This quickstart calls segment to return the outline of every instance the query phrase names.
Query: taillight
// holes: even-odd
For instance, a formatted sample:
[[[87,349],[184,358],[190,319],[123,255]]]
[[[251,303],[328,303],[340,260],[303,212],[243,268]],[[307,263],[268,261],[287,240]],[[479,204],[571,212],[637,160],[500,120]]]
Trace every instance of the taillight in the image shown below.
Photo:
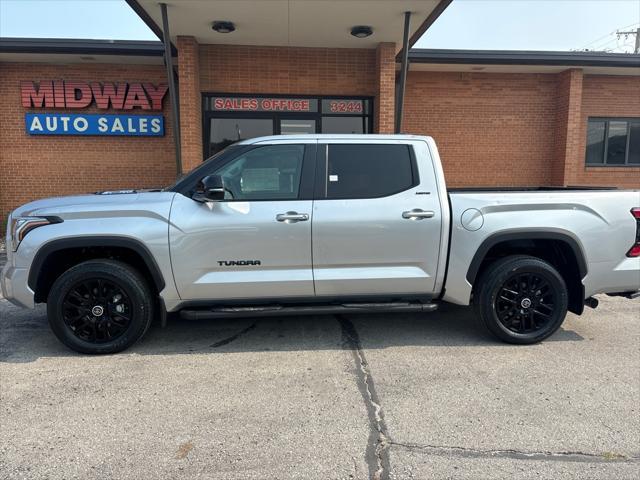
[[[635,243],[627,253],[627,257],[640,257],[640,207],[633,207],[630,212],[636,221],[636,232]]]

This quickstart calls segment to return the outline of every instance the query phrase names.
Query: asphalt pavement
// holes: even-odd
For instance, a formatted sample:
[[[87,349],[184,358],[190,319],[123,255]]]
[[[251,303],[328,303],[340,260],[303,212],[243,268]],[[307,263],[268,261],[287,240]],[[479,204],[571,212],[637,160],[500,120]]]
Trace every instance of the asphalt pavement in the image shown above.
[[[324,479],[505,479],[636,479],[640,477],[640,302],[600,296],[601,306],[580,317],[570,314],[561,331],[545,342],[530,347],[501,344],[479,330],[469,309],[447,306],[435,313],[293,317],[194,322],[171,318],[165,330],[155,325],[141,342],[120,355],[84,356],[68,351],[49,331],[43,306],[33,311],[19,310],[0,297],[0,478],[51,479]]]

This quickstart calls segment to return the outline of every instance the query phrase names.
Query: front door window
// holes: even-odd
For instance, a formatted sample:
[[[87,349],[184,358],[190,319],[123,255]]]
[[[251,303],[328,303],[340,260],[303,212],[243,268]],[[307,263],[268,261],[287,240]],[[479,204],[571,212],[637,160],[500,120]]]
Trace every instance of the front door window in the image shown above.
[[[298,198],[304,152],[304,145],[290,145],[272,145],[259,147],[241,155],[228,164],[219,169],[215,173],[223,177],[225,185],[225,199],[234,200],[290,200]]]

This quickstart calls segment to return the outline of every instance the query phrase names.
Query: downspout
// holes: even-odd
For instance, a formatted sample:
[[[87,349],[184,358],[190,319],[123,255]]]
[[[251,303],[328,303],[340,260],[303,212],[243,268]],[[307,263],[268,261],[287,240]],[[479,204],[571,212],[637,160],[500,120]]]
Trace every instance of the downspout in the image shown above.
[[[176,165],[177,179],[182,175],[181,146],[179,110],[175,75],[173,67],[172,50],[168,20],[167,7],[166,3],[160,3],[162,18],[163,31],[164,57],[167,75],[172,112],[174,141],[176,160]]]
[[[399,89],[398,94],[396,110],[395,129],[395,133],[401,133],[402,129],[403,107],[407,73],[408,69],[409,37],[410,22],[411,12],[407,11],[405,14],[403,41],[402,58]]]

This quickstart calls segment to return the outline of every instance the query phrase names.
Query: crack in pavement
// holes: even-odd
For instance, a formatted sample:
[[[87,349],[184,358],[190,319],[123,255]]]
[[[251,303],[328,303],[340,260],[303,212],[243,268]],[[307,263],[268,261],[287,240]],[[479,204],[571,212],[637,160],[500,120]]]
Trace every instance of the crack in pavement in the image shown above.
[[[370,433],[365,454],[366,460],[369,470],[369,478],[376,480],[384,480],[389,478],[390,467],[388,449],[392,443],[388,435],[381,404],[376,393],[372,376],[361,346],[359,335],[352,322],[342,315],[336,315],[342,331],[343,348],[351,350],[356,366],[355,374],[357,379],[358,387],[361,393],[367,410],[370,423]]]
[[[209,345],[209,348],[217,348],[228,344],[234,341],[243,335],[247,333],[255,328],[258,322],[254,322],[254,323],[250,325],[244,329],[235,334],[231,336]]]
[[[216,342],[212,344],[198,348],[189,348],[189,352],[193,353],[206,351],[210,349],[224,346],[236,340],[250,331],[257,327],[258,320],[245,328],[230,336]]]
[[[362,348],[358,332],[352,322],[343,315],[335,315],[342,329],[343,348],[348,349],[352,352],[356,367],[355,371],[358,387],[361,393],[368,413],[370,424],[370,433],[365,456],[369,471],[369,478],[376,480],[385,480],[389,478],[390,472],[389,450],[393,447],[406,449],[412,451],[423,451],[434,455],[445,456],[454,456],[472,458],[509,458],[519,460],[536,460],[570,462],[605,463],[623,462],[640,463],[640,455],[626,455],[614,452],[593,453],[578,451],[545,451],[509,449],[480,449],[455,446],[419,444],[396,442],[390,438],[384,419],[382,406],[376,392],[372,376]]]
[[[602,463],[621,462],[636,462],[640,461],[640,456],[628,456],[611,452],[606,452],[599,454],[577,451],[561,451],[557,452],[549,451],[531,451],[512,449],[477,449],[465,447],[437,445],[426,445],[389,441],[391,446],[405,448],[409,450],[422,450],[437,455],[455,455],[468,458],[495,457],[508,458],[524,460],[544,460],[578,462]]]

